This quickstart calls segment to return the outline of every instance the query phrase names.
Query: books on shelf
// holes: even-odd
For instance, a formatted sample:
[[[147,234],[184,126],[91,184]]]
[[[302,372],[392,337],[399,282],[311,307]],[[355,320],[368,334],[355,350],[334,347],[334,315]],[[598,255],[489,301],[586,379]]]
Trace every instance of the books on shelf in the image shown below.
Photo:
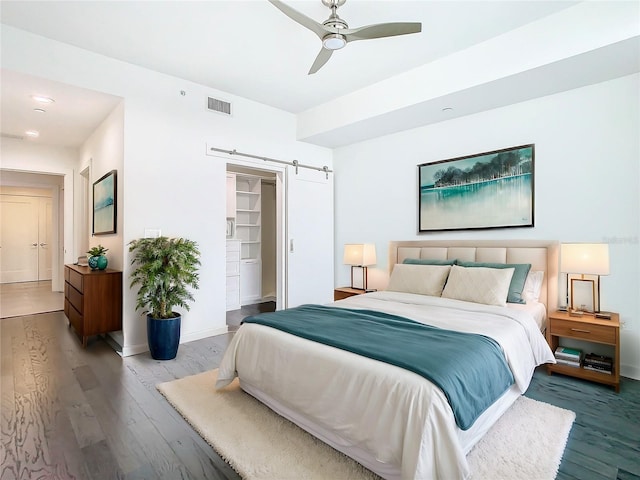
[[[567,360],[560,358],[556,358],[556,364],[563,365],[565,365],[579,368],[581,365],[579,360],[576,361],[572,360]]]
[[[599,372],[611,374],[613,370],[613,358],[591,353],[585,355],[584,360],[584,368],[590,370],[599,371]]]
[[[582,356],[582,350],[574,349],[560,346],[556,348],[554,354],[556,359],[564,360],[574,362],[580,363]]]

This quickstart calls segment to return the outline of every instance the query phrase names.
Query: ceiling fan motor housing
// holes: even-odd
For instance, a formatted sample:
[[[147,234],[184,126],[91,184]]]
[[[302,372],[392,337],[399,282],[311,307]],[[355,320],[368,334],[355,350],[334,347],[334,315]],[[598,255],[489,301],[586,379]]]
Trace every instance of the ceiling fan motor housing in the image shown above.
[[[345,4],[346,0],[322,0],[322,3],[326,6],[330,8],[337,8]]]

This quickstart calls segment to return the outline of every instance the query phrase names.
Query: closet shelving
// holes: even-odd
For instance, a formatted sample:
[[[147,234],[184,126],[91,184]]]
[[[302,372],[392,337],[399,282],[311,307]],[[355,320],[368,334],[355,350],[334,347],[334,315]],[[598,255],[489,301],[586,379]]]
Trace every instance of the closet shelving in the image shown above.
[[[236,239],[240,241],[240,304],[246,305],[260,301],[262,296],[261,281],[262,276],[261,271],[261,200],[262,180],[260,176],[236,173]]]
[[[246,260],[256,260],[260,259],[261,231],[261,180],[259,176],[255,176],[236,174],[236,237],[241,243],[241,259]]]

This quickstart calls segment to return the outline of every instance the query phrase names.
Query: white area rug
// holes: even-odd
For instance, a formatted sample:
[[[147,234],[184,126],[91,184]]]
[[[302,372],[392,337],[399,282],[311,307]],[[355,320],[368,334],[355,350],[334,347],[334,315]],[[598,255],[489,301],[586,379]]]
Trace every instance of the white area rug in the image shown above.
[[[313,437],[287,420],[281,417],[240,389],[237,380],[221,391],[214,390],[217,369],[208,372],[161,384],[156,387],[205,440],[245,479],[339,479],[362,480],[380,478],[349,458]],[[555,479],[571,427],[575,417],[574,412],[521,396],[468,455],[473,479],[510,479]]]

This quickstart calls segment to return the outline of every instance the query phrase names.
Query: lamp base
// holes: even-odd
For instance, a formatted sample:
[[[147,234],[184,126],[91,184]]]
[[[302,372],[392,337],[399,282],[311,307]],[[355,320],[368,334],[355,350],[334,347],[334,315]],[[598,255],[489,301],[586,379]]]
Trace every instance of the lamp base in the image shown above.
[[[351,288],[361,290],[367,290],[367,266],[351,266]],[[356,271],[360,269],[360,272]]]

